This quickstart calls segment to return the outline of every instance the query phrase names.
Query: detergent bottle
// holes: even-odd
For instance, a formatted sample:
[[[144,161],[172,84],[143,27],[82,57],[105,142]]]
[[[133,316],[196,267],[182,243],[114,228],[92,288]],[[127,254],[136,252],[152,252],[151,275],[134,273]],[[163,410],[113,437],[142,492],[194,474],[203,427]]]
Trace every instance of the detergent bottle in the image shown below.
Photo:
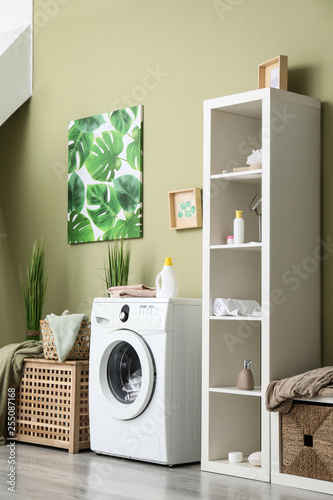
[[[157,275],[156,280],[156,298],[173,298],[177,297],[178,291],[178,279],[173,267],[172,259],[170,257],[167,257],[164,263],[164,267],[161,272]]]

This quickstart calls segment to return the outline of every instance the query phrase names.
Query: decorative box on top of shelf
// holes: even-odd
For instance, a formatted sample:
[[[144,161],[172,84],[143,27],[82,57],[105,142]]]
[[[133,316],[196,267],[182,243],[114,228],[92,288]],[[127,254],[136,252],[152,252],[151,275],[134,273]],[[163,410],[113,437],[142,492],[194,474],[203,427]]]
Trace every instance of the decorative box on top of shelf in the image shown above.
[[[320,100],[277,89],[266,88],[249,92],[204,101],[204,165],[203,276],[203,361],[202,470],[210,471],[266,481],[270,481],[270,416],[265,407],[264,392],[270,380],[288,377],[320,365],[320,266],[313,267],[304,281],[293,273],[294,266],[305,264],[318,245],[317,238],[320,233]],[[212,315],[212,305],[216,297],[258,300],[265,314],[259,318],[217,318]],[[251,359],[256,389],[250,392],[237,390],[235,384],[244,359]],[[245,223],[245,245],[226,245],[226,236],[233,234],[234,210],[242,210]],[[228,463],[228,451],[241,450],[245,457],[253,452],[262,450],[262,467],[254,467],[244,461],[240,464]],[[233,168],[244,167],[252,149],[262,149],[262,170],[233,172]],[[248,209],[251,201],[260,189],[262,196],[262,242],[258,243],[258,216]]]

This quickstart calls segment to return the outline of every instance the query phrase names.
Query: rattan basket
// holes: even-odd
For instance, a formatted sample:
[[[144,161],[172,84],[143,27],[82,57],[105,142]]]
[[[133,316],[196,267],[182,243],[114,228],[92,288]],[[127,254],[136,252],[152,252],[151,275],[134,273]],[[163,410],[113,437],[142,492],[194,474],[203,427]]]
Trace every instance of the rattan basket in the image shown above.
[[[66,360],[82,360],[89,359],[90,340],[91,324],[89,321],[82,321],[81,325],[74,343],[72,348],[68,355],[67,354]],[[52,360],[58,360],[58,353],[53,334],[48,321],[43,320],[40,321],[42,337],[43,346],[44,358]]]
[[[292,408],[288,414],[282,414],[281,422],[282,438],[282,467],[283,473],[328,481],[333,481],[333,406],[322,404],[299,403],[298,401],[293,404]]]

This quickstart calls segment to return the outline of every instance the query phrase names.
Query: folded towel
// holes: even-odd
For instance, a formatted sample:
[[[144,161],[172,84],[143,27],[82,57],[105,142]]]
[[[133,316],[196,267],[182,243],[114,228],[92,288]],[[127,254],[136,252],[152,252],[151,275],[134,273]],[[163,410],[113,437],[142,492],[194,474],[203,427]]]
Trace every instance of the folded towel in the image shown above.
[[[89,320],[88,316],[81,314],[65,314],[61,316],[53,315],[47,315],[46,319],[49,323],[53,334],[58,354],[58,358],[61,362],[65,360],[68,354],[71,350],[75,341],[81,325],[81,321],[87,321]]]
[[[228,315],[233,316],[261,316],[261,310],[260,305],[257,301],[253,300],[244,300],[230,299],[216,298],[214,301],[213,311],[215,316],[224,316]]]
[[[0,447],[6,443],[7,427],[7,422],[6,418],[7,414],[8,398],[8,388],[17,390],[21,379],[21,374],[24,358],[35,358],[44,357],[42,342],[40,341],[24,341],[26,342],[7,345],[0,349]]]
[[[270,382],[266,391],[266,409],[269,411],[288,413],[292,406],[293,398],[305,397],[312,398],[318,396],[333,396],[333,366],[329,366],[305,372],[305,373],[288,378]]]
[[[111,297],[156,297],[156,288],[150,288],[143,284],[137,285],[131,285],[111,287],[108,289],[108,293],[109,293]]]

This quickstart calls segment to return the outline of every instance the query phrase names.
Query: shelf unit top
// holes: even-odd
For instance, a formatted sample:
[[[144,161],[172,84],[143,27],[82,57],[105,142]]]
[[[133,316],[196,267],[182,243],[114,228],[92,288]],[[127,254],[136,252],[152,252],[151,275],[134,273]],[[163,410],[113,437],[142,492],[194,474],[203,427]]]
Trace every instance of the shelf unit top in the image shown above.
[[[314,108],[320,109],[321,104],[319,99],[279,89],[269,88],[265,88],[237,94],[206,100],[204,102],[204,110],[209,110],[224,111],[233,114],[247,116],[253,118],[261,119],[262,113],[261,105],[263,100],[272,98]]]

